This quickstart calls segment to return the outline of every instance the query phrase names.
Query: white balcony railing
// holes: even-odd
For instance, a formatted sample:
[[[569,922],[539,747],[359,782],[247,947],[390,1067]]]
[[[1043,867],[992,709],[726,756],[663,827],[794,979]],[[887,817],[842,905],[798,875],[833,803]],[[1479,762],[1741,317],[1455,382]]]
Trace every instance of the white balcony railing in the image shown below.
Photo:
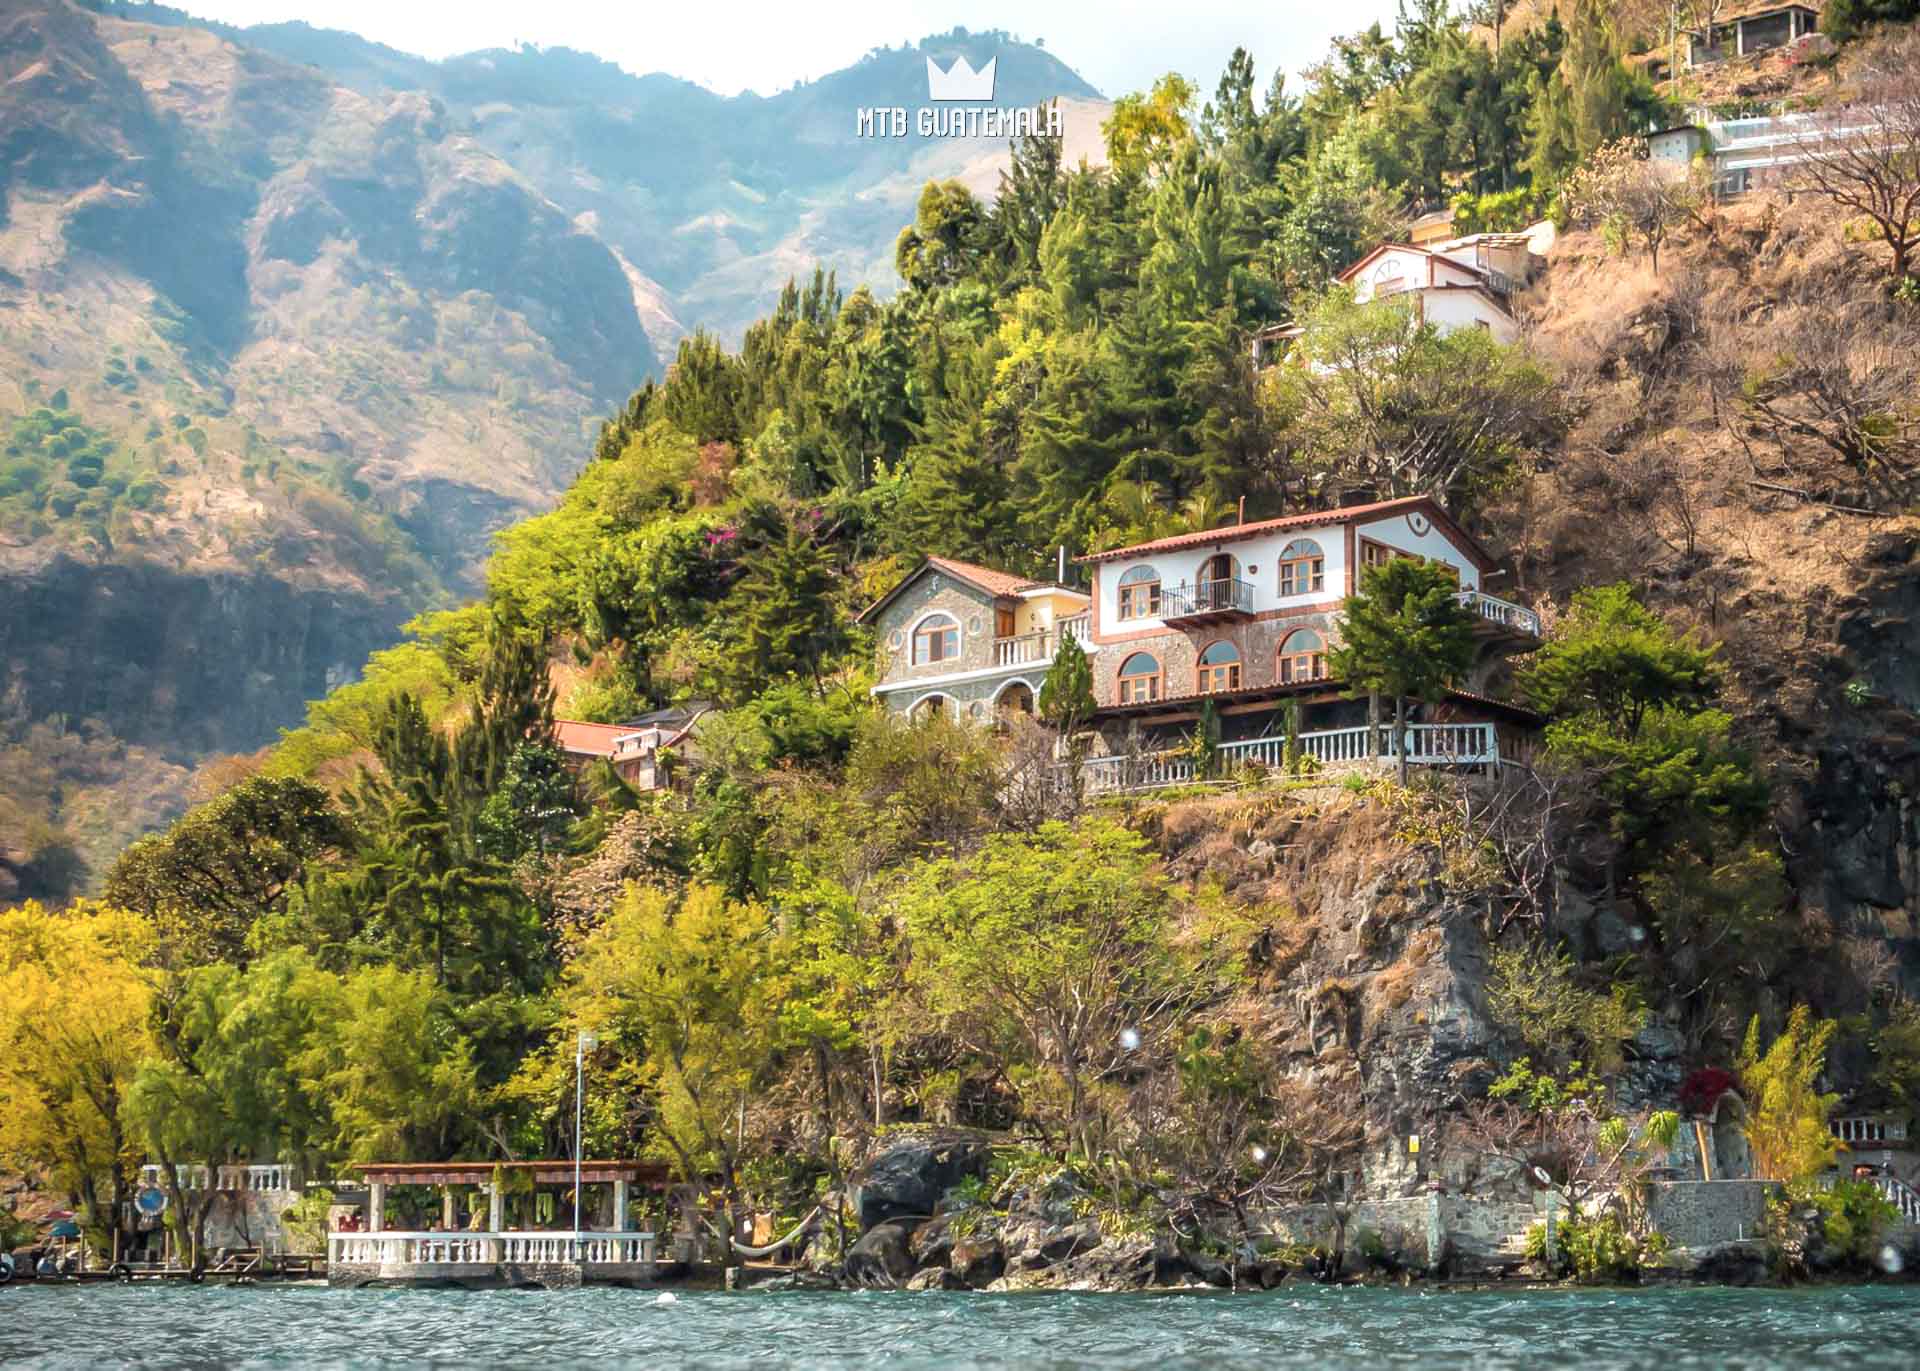
[[[995,639],[994,654],[996,666],[1013,666],[1050,661],[1054,651],[1054,636],[1050,631],[1043,630],[1020,635]]]
[[[1501,762],[1497,730],[1490,722],[1452,724],[1412,724],[1407,728],[1407,761],[1413,766],[1485,766]],[[1113,756],[1090,759],[1083,764],[1083,780],[1088,793],[1099,794],[1183,784],[1197,779],[1193,758],[1185,752],[1162,752],[1135,756]],[[1302,733],[1294,740],[1299,752],[1324,766],[1360,763],[1369,761],[1368,728],[1358,727]],[[1276,769],[1286,764],[1286,741],[1282,736],[1223,743],[1217,750],[1219,772],[1226,775],[1247,764]],[[1383,725],[1379,733],[1380,765],[1396,764],[1391,725]]]
[[[1090,614],[1081,614],[1061,619],[1055,628],[998,638],[994,642],[994,664],[998,667],[1020,666],[1035,663],[1050,663],[1062,637],[1071,637],[1085,646],[1091,638]]]
[[[213,1176],[216,1182],[212,1188],[222,1191],[283,1192],[299,1189],[297,1169],[284,1164],[271,1163],[247,1165],[225,1165],[212,1172],[204,1165],[184,1164],[176,1167],[183,1190],[204,1191],[209,1188],[209,1177]],[[142,1186],[162,1189],[166,1183],[165,1168],[156,1164],[148,1164],[141,1167]]]
[[[1540,634],[1539,616],[1533,611],[1479,591],[1469,590],[1459,593],[1460,602],[1482,618],[1537,638]]]
[[[397,1232],[331,1232],[328,1239],[329,1263],[342,1265],[487,1267],[500,1265],[567,1264],[599,1265],[651,1263],[656,1260],[657,1242],[653,1233],[581,1233],[541,1231],[501,1233]]]

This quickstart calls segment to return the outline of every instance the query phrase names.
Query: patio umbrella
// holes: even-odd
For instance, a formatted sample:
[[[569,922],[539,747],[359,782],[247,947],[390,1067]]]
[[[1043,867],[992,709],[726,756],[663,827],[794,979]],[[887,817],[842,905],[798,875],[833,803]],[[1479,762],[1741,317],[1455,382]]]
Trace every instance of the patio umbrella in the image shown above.
[[[56,1238],[67,1239],[77,1238],[81,1236],[81,1229],[73,1220],[63,1220],[54,1224],[49,1231],[49,1236]]]

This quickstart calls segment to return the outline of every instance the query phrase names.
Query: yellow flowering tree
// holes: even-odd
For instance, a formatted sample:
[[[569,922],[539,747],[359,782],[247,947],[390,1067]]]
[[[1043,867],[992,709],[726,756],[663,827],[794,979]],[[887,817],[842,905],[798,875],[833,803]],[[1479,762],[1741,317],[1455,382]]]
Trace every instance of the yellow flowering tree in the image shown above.
[[[1841,1146],[1828,1129],[1828,1120],[1838,1103],[1838,1095],[1820,1093],[1818,1083],[1836,1027],[1832,1021],[1813,1022],[1806,1006],[1795,1007],[1778,1037],[1762,1053],[1758,1015],[1751,1021],[1737,1065],[1748,1102],[1747,1135],[1758,1177],[1786,1181],[1809,1178],[1829,1166]]]
[[[57,912],[32,903],[0,913],[0,1167],[45,1175],[72,1197],[86,1227],[97,1233],[115,1220],[129,1194],[140,1149],[126,1105],[130,1083],[153,1047],[149,1027],[152,987],[144,963],[153,948],[153,927],[139,915],[101,904],[83,904]],[[120,1236],[116,1226],[106,1246],[117,1256]]]

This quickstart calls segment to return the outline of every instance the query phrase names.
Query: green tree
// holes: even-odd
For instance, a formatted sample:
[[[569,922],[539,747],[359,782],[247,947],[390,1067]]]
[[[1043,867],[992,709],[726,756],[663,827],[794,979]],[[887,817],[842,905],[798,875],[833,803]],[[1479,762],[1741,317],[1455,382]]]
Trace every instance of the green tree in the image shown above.
[[[783,937],[768,910],[758,903],[729,900],[714,886],[694,886],[678,902],[664,892],[634,887],[617,903],[607,921],[588,938],[569,969],[561,1000],[577,1027],[599,1031],[607,1050],[629,1058],[656,1111],[650,1135],[695,1183],[717,1169],[733,1209],[739,1209],[742,1156],[736,1121],[771,1067],[779,1038],[780,988],[785,955]]]
[[[321,1128],[324,1104],[308,1093],[292,1066],[314,1024],[313,965],[297,950],[262,958],[244,970],[218,963],[171,977],[161,988],[155,1013],[157,1052],[141,1068],[128,1097],[151,1156],[159,1162],[173,1202],[168,1213],[189,1265],[198,1270],[204,1265],[204,1227],[220,1192],[210,1183],[190,1200],[178,1170],[183,1163],[207,1167],[210,1179],[223,1166],[248,1164],[261,1155],[295,1159],[306,1154]]]
[[[1330,670],[1356,694],[1390,695],[1394,703],[1393,743],[1401,783],[1407,778],[1406,711],[1409,697],[1432,702],[1441,699],[1450,683],[1466,675],[1475,651],[1473,614],[1460,603],[1457,583],[1443,566],[1410,558],[1398,558],[1364,570],[1360,592],[1345,601],[1340,640],[1329,654]]]
[[[793,677],[819,686],[824,663],[847,644],[845,619],[838,602],[836,569],[830,555],[813,534],[796,521],[782,538],[744,559],[742,580],[727,600],[735,630],[723,656],[714,694],[724,702],[745,702],[766,686]]]
[[[118,1257],[122,1206],[131,1199],[133,1170],[140,1159],[140,1133],[129,1102],[130,1091],[153,1046],[150,1024],[154,975],[147,965],[156,943],[151,924],[141,916],[108,906],[83,903],[59,912],[32,903],[0,912],[0,1165],[17,1174],[42,1175],[71,1197],[87,1230],[113,1229],[109,1252]]]
[[[544,741],[525,741],[510,756],[501,782],[483,806],[477,822],[479,849],[494,860],[511,863],[529,852],[543,858],[563,841],[578,812],[573,778],[557,748]]]
[[[1836,40],[1844,42],[1857,38],[1876,25],[1908,22],[1920,16],[1920,0],[1829,0],[1821,13],[1820,28]]]
[[[1078,638],[1062,631],[1053,661],[1043,681],[1037,702],[1039,717],[1056,730],[1065,748],[1071,792],[1077,803],[1082,793],[1082,773],[1086,752],[1083,726],[1096,709],[1091,664]]]
[[[1168,1034],[1183,1026],[1185,1010],[1208,992],[1219,967],[1204,944],[1181,938],[1173,922],[1173,896],[1139,836],[1112,822],[1088,821],[1076,827],[1050,822],[1031,835],[992,834],[973,854],[927,862],[911,875],[891,901],[911,940],[911,979],[939,1021],[1003,1053],[1002,1067],[1035,1066],[1059,1084],[1067,1138],[1086,1156],[1097,1155],[1106,1130],[1093,1094],[1101,1082],[1124,1070],[1135,1050],[1147,1061]]]
[[[1303,332],[1290,355],[1301,364],[1274,368],[1263,384],[1284,473],[1308,476],[1319,489],[1369,489],[1384,497],[1430,494],[1457,508],[1470,505],[1506,483],[1523,454],[1556,441],[1565,428],[1551,377],[1519,345],[1502,345],[1478,328],[1448,332],[1413,317],[1405,301],[1390,299],[1358,304],[1348,289],[1331,290],[1303,319]]]
[[[260,918],[281,909],[286,891],[300,879],[308,864],[340,848],[351,839],[347,825],[326,790],[300,778],[254,776],[190,812],[165,832],[141,839],[122,853],[109,873],[104,892],[107,902],[143,913],[152,920],[168,957],[186,965],[222,960],[245,962],[249,931]]]
[[[1519,686],[1533,707],[1559,718],[1591,715],[1617,738],[1636,739],[1650,710],[1667,707],[1690,713],[1706,708],[1718,694],[1724,678],[1719,645],[1702,643],[1696,635],[1678,633],[1665,619],[1643,605],[1626,583],[1580,589],[1553,636],[1518,673]]]
[[[1179,149],[1193,140],[1191,121],[1196,91],[1190,82],[1171,71],[1158,78],[1148,93],[1135,92],[1121,97],[1102,126],[1110,162],[1122,175],[1138,175],[1166,169]]]

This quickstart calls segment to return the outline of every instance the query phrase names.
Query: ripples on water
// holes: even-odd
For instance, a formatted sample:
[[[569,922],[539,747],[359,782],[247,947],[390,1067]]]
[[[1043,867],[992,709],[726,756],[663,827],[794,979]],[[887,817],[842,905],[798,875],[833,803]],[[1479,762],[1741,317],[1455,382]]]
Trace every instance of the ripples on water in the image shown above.
[[[1589,1368],[1660,1367],[1659,1371],[1914,1367],[1920,1286],[1785,1291],[1672,1289],[1631,1292],[1460,1293],[1314,1288],[1257,1295],[682,1294],[666,1305],[647,1292],[594,1289],[578,1292],[332,1291],[310,1287],[14,1286],[0,1291],[0,1360],[10,1367],[335,1367],[452,1365],[689,1367],[710,1371],[839,1371],[855,1368],[1032,1368],[1047,1371],[1130,1371],[1142,1367],[1245,1371],[1284,1367]]]

